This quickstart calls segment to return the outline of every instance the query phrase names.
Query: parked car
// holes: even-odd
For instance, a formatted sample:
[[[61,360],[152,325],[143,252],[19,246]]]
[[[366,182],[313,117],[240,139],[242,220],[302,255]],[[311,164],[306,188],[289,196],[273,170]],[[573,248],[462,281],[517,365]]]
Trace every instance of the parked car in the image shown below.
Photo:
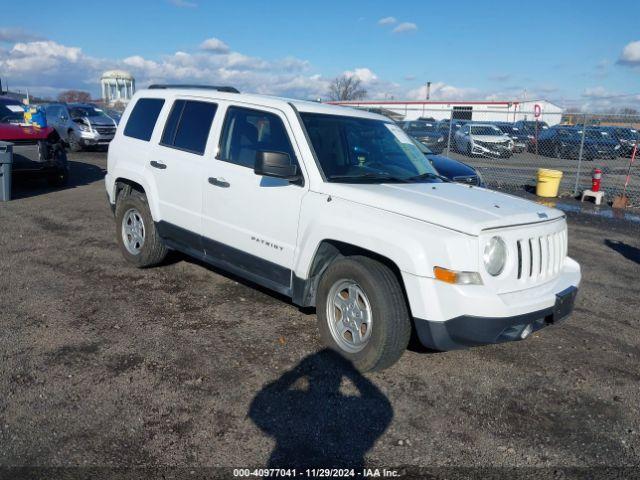
[[[509,136],[513,140],[514,144],[513,152],[518,153],[522,152],[526,150],[530,141],[535,137],[522,131],[512,123],[504,122],[493,122],[494,125],[498,127],[501,131]]]
[[[513,126],[519,129],[519,130],[528,134],[534,135],[539,134],[543,131],[548,129],[549,127],[547,123],[543,121],[535,121],[521,120],[513,123]]]
[[[16,176],[40,176],[46,179],[50,185],[57,187],[63,186],[68,182],[69,168],[64,147],[59,137],[54,129],[50,127],[42,128],[31,126],[18,125],[12,122],[16,120],[14,116],[6,114],[6,111],[0,111],[1,118],[0,127],[0,141],[13,143],[13,155],[12,174]],[[0,110],[16,103],[6,102],[5,99],[0,99]]]
[[[407,347],[413,326],[424,345],[440,350],[524,339],[535,331],[562,320],[571,312],[581,275],[579,265],[567,256],[567,225],[564,213],[526,200],[477,187],[443,181],[412,140],[403,130],[384,116],[328,104],[229,92],[229,87],[194,88],[161,86],[137,92],[127,107],[109,149],[105,187],[115,217],[117,241],[123,256],[132,266],[149,267],[161,263],[170,248],[181,251],[292,298],[294,305],[315,307],[322,340],[361,370],[384,369],[397,361]],[[130,284],[132,295],[138,286]]]
[[[491,124],[485,123],[468,123],[458,130],[454,137],[455,149],[470,156],[479,155],[491,157],[509,157],[513,154],[514,143],[512,139],[497,127]]]
[[[91,104],[73,103],[68,104],[59,103],[46,105],[45,109],[48,125],[54,127],[65,143],[69,146],[70,150],[76,152],[88,147],[107,145],[113,138],[117,125],[116,120],[109,116],[101,109]]]
[[[454,119],[452,120],[448,119],[444,119],[439,121],[437,125],[437,129],[444,135],[446,141],[449,136],[450,132],[449,146],[453,146],[454,138],[456,131],[466,124],[471,121]]]
[[[452,181],[464,184],[485,187],[482,177],[479,172],[472,167],[464,163],[454,159],[441,155],[434,154],[431,150],[418,141],[413,141],[416,145],[440,175]]]
[[[402,121],[397,123],[404,131],[424,145],[428,147],[432,152],[441,153],[446,146],[446,137],[439,131],[435,122],[421,121]]]
[[[602,132],[599,128],[589,127],[585,130],[584,145],[582,141],[582,130],[575,127],[558,126],[554,126],[542,132],[538,138],[538,150],[540,154],[551,156],[558,158],[575,159],[579,158],[581,147],[582,149],[582,158],[586,160],[603,159],[612,159],[617,157],[620,149],[620,144],[610,135]]]
[[[629,156],[633,153],[634,146],[640,143],[640,133],[636,129],[628,127],[610,126],[602,126],[599,127],[601,131],[608,132],[612,137],[616,139],[620,145],[620,156]]]

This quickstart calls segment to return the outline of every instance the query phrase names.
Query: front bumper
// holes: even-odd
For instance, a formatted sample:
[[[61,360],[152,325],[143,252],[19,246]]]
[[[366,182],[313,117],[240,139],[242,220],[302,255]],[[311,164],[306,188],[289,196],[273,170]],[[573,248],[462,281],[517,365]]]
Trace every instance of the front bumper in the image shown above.
[[[443,351],[504,342],[522,340],[534,332],[552,324],[557,324],[565,320],[573,309],[575,298],[578,291],[577,287],[570,287],[556,295],[554,306],[533,312],[509,317],[477,317],[465,315],[443,322],[436,322],[415,318],[414,322],[418,336],[422,344],[429,348]]]
[[[109,143],[114,138],[114,134],[102,134],[94,130],[89,132],[83,131],[82,130],[80,139],[81,143],[86,146],[99,145],[105,145]]]
[[[474,142],[472,146],[472,154],[477,155],[485,155],[493,157],[507,157],[513,154],[513,149],[505,146],[497,145],[489,147],[484,145],[479,144]]]
[[[538,329],[559,320],[558,315],[549,317],[557,307],[558,297],[568,291],[577,291],[581,278],[580,266],[572,259],[566,256],[557,276],[548,282],[512,292],[498,293],[486,285],[452,285],[430,278],[402,272],[402,277],[417,331],[424,346],[438,350],[446,350],[501,341],[516,340],[526,326],[531,324],[532,329]],[[511,337],[503,330],[514,326]]]

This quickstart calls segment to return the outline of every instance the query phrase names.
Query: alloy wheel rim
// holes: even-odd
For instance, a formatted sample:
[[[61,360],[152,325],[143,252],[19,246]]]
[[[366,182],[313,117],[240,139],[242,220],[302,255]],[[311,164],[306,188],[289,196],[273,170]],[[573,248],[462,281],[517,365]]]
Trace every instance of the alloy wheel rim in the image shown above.
[[[354,280],[338,280],[331,288],[327,300],[327,319],[332,337],[341,349],[350,353],[356,353],[365,348],[371,338],[373,318],[370,303],[364,291]]]
[[[142,249],[145,239],[145,228],[143,219],[139,211],[133,208],[128,210],[123,217],[122,224],[122,237],[124,245],[128,252],[133,255],[138,255]]]

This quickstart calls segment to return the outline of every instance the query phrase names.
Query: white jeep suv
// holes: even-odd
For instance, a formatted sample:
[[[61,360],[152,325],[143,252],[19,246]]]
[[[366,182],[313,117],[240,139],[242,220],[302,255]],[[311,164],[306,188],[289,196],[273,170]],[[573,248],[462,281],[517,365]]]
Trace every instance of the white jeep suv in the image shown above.
[[[440,177],[409,137],[386,117],[344,107],[240,93],[228,87],[155,86],[137,93],[129,104],[109,148],[106,190],[115,215],[117,239],[124,257],[139,268],[158,264],[172,248],[291,297],[295,305],[316,307],[320,333],[325,343],[347,357],[362,371],[386,368],[394,363],[407,347],[413,328],[425,347],[442,350],[523,339],[534,331],[560,321],[571,312],[580,279],[580,266],[567,255],[567,225],[563,213],[519,198],[481,188],[452,183]]]

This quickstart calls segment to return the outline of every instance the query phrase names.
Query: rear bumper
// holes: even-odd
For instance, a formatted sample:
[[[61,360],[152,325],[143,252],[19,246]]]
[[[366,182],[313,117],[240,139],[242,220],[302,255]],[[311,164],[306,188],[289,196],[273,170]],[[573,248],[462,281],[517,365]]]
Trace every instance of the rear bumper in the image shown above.
[[[575,299],[578,289],[572,286],[556,294],[556,300],[553,306],[540,310],[524,314],[507,317],[479,317],[464,315],[442,322],[432,321],[416,318],[414,322],[418,336],[422,344],[431,349],[444,351],[482,345],[521,340],[536,331],[553,324],[557,324],[565,320],[573,309]]]

